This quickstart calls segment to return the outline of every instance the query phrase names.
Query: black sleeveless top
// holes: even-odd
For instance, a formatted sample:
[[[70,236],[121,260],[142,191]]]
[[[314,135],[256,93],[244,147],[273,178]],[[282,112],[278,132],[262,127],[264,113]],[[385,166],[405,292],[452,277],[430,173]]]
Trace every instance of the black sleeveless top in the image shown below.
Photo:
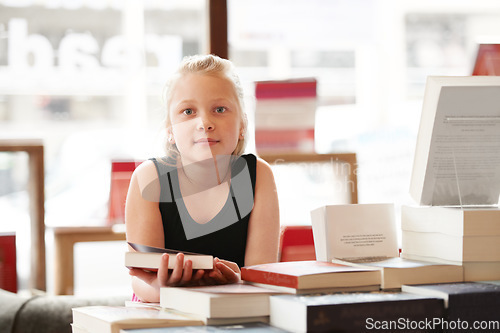
[[[256,170],[256,155],[248,154],[236,158],[231,167],[231,176],[230,189],[227,201],[219,213],[211,220],[204,224],[197,224],[188,213],[181,196],[177,172],[177,168],[167,163],[163,160],[151,159],[155,165],[159,176],[161,189],[159,208],[161,213],[164,231],[165,248],[207,254],[237,263],[240,267],[244,266],[244,262],[247,238],[248,225],[251,212],[253,208],[253,200],[255,192]]]

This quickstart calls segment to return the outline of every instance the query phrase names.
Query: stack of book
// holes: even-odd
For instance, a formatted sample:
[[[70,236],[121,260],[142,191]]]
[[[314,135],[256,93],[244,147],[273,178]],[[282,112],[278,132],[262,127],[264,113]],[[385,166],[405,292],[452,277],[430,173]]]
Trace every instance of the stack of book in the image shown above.
[[[500,150],[500,110],[497,106],[500,102],[500,77],[488,76],[472,76],[468,77],[429,77],[427,81],[410,186],[410,194],[419,206],[402,206],[401,224],[402,228],[402,257],[407,258],[462,265],[464,270],[464,281],[500,279],[500,212],[498,205],[500,190],[500,163],[498,163]]]
[[[260,81],[255,84],[256,105],[255,110],[255,136],[256,148],[258,152],[276,152],[281,151],[314,152],[314,138],[315,116],[317,104],[316,79],[312,78],[304,78],[275,81]]]
[[[477,208],[431,207],[402,206],[402,237],[403,251],[402,255],[406,258],[461,265],[464,272],[464,281],[493,280],[500,279],[500,211],[496,208]]]
[[[380,288],[385,290],[400,289],[403,284],[414,284],[448,282],[458,282],[463,281],[463,268],[458,265],[442,264],[428,261],[403,259],[399,255],[397,240],[394,208],[392,204],[358,204],[356,205],[331,205],[318,208],[311,213],[316,253],[317,259],[360,268],[370,268],[378,270],[380,275]]]
[[[269,299],[271,295],[281,294],[280,292],[273,290],[242,283],[234,284],[193,287],[163,287],[160,291],[160,307],[164,309],[179,311],[187,314],[202,321],[205,325],[222,325],[253,322],[262,322],[267,323],[269,320]]]
[[[204,322],[192,316],[171,310],[164,310],[156,307],[142,306],[86,306],[82,307],[77,307],[72,309],[73,316],[72,333],[119,333],[122,329],[157,328],[185,326],[193,326],[204,325]]]

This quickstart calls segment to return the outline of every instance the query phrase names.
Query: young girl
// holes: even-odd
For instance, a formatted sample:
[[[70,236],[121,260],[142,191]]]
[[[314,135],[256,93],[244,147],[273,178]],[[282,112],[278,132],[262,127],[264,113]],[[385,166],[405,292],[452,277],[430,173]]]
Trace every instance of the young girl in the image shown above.
[[[131,269],[133,291],[138,299],[147,302],[159,302],[159,287],[207,284],[237,283],[241,266],[273,262],[277,261],[279,224],[278,202],[273,175],[269,165],[250,154],[242,155],[245,144],[246,117],[243,111],[243,92],[230,61],[211,55],[185,58],[170,81],[165,92],[166,102],[167,157],[160,159],[151,159],[141,164],[133,174],[127,198],[125,214],[127,241],[146,245],[214,255],[214,269],[206,271],[192,269],[191,261],[185,260],[182,253],[177,255],[173,270],[168,270],[168,256],[164,255],[158,272],[149,272],[139,269]]]

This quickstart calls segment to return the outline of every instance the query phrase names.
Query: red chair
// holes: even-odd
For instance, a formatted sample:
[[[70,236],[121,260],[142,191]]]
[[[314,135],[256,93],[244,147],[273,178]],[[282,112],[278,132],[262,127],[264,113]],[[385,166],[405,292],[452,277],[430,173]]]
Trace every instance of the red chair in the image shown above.
[[[312,226],[308,225],[292,225],[288,226],[282,226],[280,231],[279,254],[279,259],[281,262],[288,261],[316,260],[316,257],[313,237]]]
[[[126,160],[113,160],[111,167],[111,181],[110,186],[109,207],[107,224],[112,225],[118,223],[124,223],[124,211],[126,198],[132,174],[135,169],[141,162],[138,162]]]

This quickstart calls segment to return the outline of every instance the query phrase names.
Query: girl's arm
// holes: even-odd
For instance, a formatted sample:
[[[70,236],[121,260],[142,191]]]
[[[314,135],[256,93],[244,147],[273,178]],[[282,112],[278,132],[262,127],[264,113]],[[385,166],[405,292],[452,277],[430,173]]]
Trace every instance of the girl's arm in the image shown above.
[[[279,228],[280,228],[278,199],[276,187],[273,174],[270,166],[264,161],[258,158],[257,165],[254,204],[249,223],[245,259],[245,266],[274,262],[278,261]]]
[[[162,220],[159,208],[160,187],[156,169],[152,161],[146,161],[135,170],[132,176],[126,201],[125,214],[127,241],[157,247],[164,248],[164,233]],[[132,287],[136,296],[144,302],[159,302],[159,287],[170,285],[180,285],[199,280],[203,275],[203,270],[198,270],[193,277],[192,264],[190,260],[184,262],[183,254],[178,254],[173,271],[169,272],[168,267],[168,255],[163,256],[158,272],[148,272],[141,269],[133,268],[129,271],[132,276]]]
[[[137,167],[133,173],[128,191],[125,208],[125,216],[127,241],[145,245],[164,248],[164,237],[162,220],[159,208],[160,188],[157,172],[153,162],[148,160]]]

